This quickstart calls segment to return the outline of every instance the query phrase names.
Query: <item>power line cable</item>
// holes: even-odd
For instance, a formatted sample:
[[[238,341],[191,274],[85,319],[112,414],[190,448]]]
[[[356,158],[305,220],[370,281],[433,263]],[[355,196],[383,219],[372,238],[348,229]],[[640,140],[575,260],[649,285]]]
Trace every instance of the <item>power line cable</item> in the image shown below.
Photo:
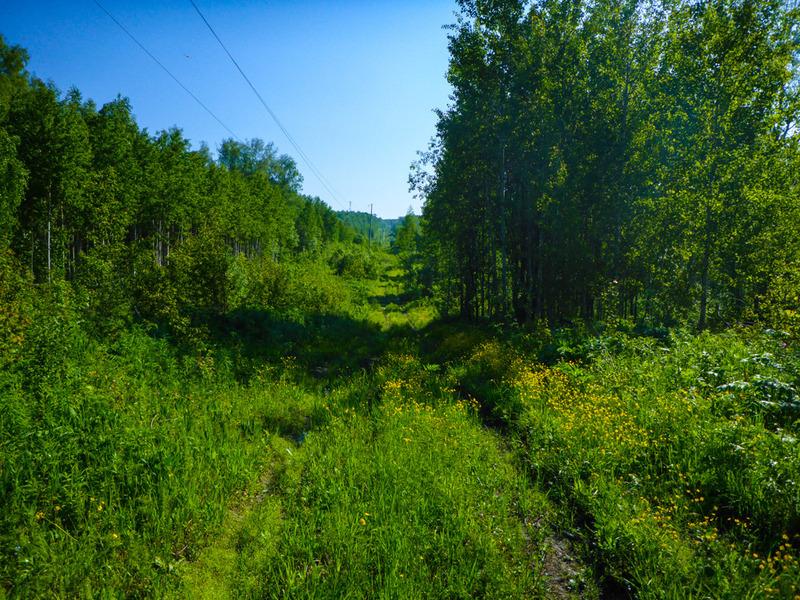
[[[338,193],[306,155],[266,102],[226,47],[213,28],[193,0],[189,0],[212,34],[248,84],[264,107],[302,159],[335,201],[344,209],[344,199],[342,195]]]
[[[224,44],[213,28],[197,6],[193,0],[189,0],[212,34],[248,84],[261,103],[292,145],[320,182],[325,188],[336,202],[344,209],[343,198],[327,180],[311,161],[268,105]]]
[[[226,130],[235,138],[241,142],[242,140],[206,106],[179,80],[142,44],[102,5],[96,0],[94,0],[95,4],[118,26],[160,67],[209,114]]]

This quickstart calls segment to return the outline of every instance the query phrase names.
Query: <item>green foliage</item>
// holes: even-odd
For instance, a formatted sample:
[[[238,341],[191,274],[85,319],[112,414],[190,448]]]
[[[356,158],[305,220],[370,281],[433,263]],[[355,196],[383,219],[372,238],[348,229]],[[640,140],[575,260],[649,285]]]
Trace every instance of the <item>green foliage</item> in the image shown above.
[[[0,46],[0,352],[0,594],[6,597],[498,597],[598,597],[597,583],[613,582],[639,597],[783,598],[796,596],[800,547],[800,358],[797,347],[796,143],[790,134],[795,97],[790,16],[778,2],[679,2],[659,7],[632,2],[496,4],[466,1],[450,39],[453,106],[443,114],[428,160],[433,176],[415,170],[412,181],[427,197],[420,238],[416,216],[386,222],[362,213],[334,213],[318,199],[300,196],[296,164],[262,141],[224,142],[217,165],[206,148],[194,153],[178,128],[152,135],[138,129],[127,99],[97,106],[26,75],[24,50]],[[696,319],[701,330],[748,318],[781,328],[695,335],[655,325],[666,319]],[[568,529],[594,570],[582,570],[550,528]],[[526,321],[526,326],[431,321],[455,308],[471,318]],[[376,247],[386,248],[395,235],[395,254],[367,249],[370,222]]]
[[[246,259],[243,255],[239,255],[232,262],[228,271],[230,286],[231,307],[235,308],[255,306],[268,307],[283,309],[289,307],[289,299],[287,295],[292,283],[290,270],[285,265],[271,261],[253,261]]]
[[[218,377],[208,380],[200,371],[189,370],[164,340],[155,340],[139,329],[119,335],[111,345],[93,343],[65,312],[69,299],[58,301],[63,308],[29,326],[22,356],[13,366],[22,383],[4,392],[1,423],[3,464],[0,485],[4,510],[0,520],[1,581],[11,597],[88,597],[100,591],[160,597],[176,583],[170,574],[179,562],[192,559],[205,537],[220,526],[234,492],[246,489],[258,478],[268,457],[264,452],[273,435],[295,435],[315,409],[315,399],[266,378],[256,378],[248,388],[235,385],[226,375],[221,353],[203,358]]]
[[[295,161],[287,155],[278,156],[277,150],[272,142],[266,143],[262,140],[256,138],[245,142],[238,142],[230,138],[223,141],[218,151],[219,157],[219,163],[231,171],[237,171],[246,175],[252,175],[259,172],[267,176],[272,183],[287,192],[298,193],[302,185],[303,177],[299,172]]]
[[[500,389],[481,398],[518,438],[519,452],[532,476],[571,509],[579,525],[585,522],[595,558],[606,574],[629,587],[640,598],[689,597],[712,588],[717,597],[791,597],[796,591],[800,528],[796,442],[800,413],[796,397],[797,357],[780,334],[746,332],[694,337],[675,332],[668,336],[632,336],[619,332],[599,338],[584,337],[587,364],[563,362],[546,369],[492,350],[496,343],[477,345],[462,367],[450,369],[459,382],[474,380],[477,372],[492,380]]]
[[[529,568],[533,550],[542,546],[542,533],[533,522],[547,507],[542,497],[530,491],[498,449],[496,439],[479,426],[472,408],[438,391],[436,404],[425,404],[420,398],[438,387],[419,363],[407,355],[389,355],[378,376],[384,401],[372,407],[364,393],[375,389],[375,384],[358,378],[326,398],[327,423],[321,429],[307,433],[301,446],[275,446],[269,497],[258,500],[247,522],[234,522],[235,532],[200,559],[205,566],[216,565],[227,574],[227,589],[215,596],[271,594],[275,590],[306,597],[345,597],[351,594],[411,598],[448,596],[522,598],[540,593],[544,588],[540,571]],[[197,586],[198,569],[188,576],[193,586]],[[239,544],[233,554],[233,539]]]
[[[29,60],[28,52],[19,46],[8,46],[4,37],[0,34],[0,121],[4,118],[15,96],[27,88],[28,80],[25,68]]]
[[[763,299],[763,320],[771,324],[776,328],[788,334],[793,343],[800,335],[800,290],[800,272],[792,266],[782,269],[782,273],[775,277]]]
[[[294,263],[284,263],[269,261],[254,261],[239,255],[230,261],[222,281],[226,288],[227,310],[264,309],[279,314],[300,316],[319,315],[348,314],[352,309],[353,293],[348,285],[332,271],[326,263],[310,255]],[[200,306],[190,302],[188,306]]]
[[[291,266],[291,272],[295,285],[292,291],[292,306],[303,312],[316,313],[334,313],[341,310],[347,306],[349,302],[350,291],[344,283],[332,273],[326,265],[317,262],[305,261]]]
[[[363,246],[369,246],[374,245],[386,249],[390,248],[395,237],[397,228],[400,223],[400,219],[382,219],[364,212],[344,211],[340,211],[336,213],[339,219],[349,227],[353,229],[356,235],[355,242]]]
[[[6,366],[6,364],[13,361],[20,351],[25,339],[25,334],[29,321],[26,304],[26,297],[30,287],[30,283],[22,270],[9,251],[0,251],[0,305],[4,307],[0,317],[0,369]]]
[[[749,330],[692,336],[677,330],[635,328],[628,324],[552,330],[442,322],[417,333],[409,328],[378,329],[345,314],[367,314],[353,304],[379,297],[379,314],[403,317],[427,299],[403,292],[401,271],[379,280],[339,279],[323,261],[306,256],[306,264],[259,262],[237,255],[220,275],[232,312],[214,312],[214,319],[183,318],[176,299],[192,285],[176,282],[197,263],[225,249],[213,235],[201,233],[173,251],[175,263],[141,276],[156,283],[150,302],[163,293],[177,313],[164,312],[182,343],[154,328],[122,326],[100,341],[87,314],[85,289],[62,282],[32,290],[9,261],[3,294],[15,311],[3,326],[20,336],[4,356],[0,402],[0,502],[11,509],[0,514],[0,578],[9,597],[88,597],[99,595],[218,598],[271,595],[275,589],[307,597],[392,594],[405,597],[534,597],[576,594],[595,599],[603,578],[642,598],[697,596],[712,588],[723,598],[781,598],[795,593],[800,519],[797,506],[800,363],[789,334]],[[564,556],[563,541],[551,532],[553,523],[568,531],[588,568]],[[259,292],[273,307],[248,305]],[[554,359],[544,367],[535,356]]]
[[[365,248],[357,246],[347,246],[341,245],[334,248],[328,259],[328,263],[337,275],[344,277],[356,279],[374,279],[378,276],[380,268],[380,264],[376,255]]]
[[[4,129],[0,126],[0,249],[7,249],[10,244],[12,235],[18,225],[17,210],[23,199],[28,175],[22,163],[18,160],[15,142]]]
[[[131,318],[171,321],[173,330],[187,333],[190,318],[247,304],[328,313],[347,303],[347,294],[316,261],[327,254],[327,246],[355,236],[320,199],[299,195],[302,178],[292,158],[278,154],[273,144],[254,139],[242,144],[228,139],[220,147],[218,164],[213,162],[206,146],[195,152],[177,127],[151,135],[136,125],[129,99],[119,97],[99,108],[73,88],[63,97],[54,85],[47,85],[23,72],[26,55],[20,48],[8,48],[0,41],[3,65],[0,75],[0,197],[4,203],[0,223],[0,249],[12,248],[29,267],[36,282],[68,281],[78,285],[86,302],[85,313],[105,333]],[[356,260],[340,269],[356,276],[376,276],[374,260]],[[343,245],[344,254],[358,257]],[[308,273],[319,279],[315,288]],[[304,267],[289,265],[298,259]]]
[[[392,247],[393,251],[406,255],[416,253],[421,234],[417,217],[413,213],[410,208],[407,214],[402,220],[401,224],[397,231],[395,241]]]
[[[203,311],[225,312],[228,307],[228,276],[229,254],[221,237],[210,229],[206,229],[191,237],[178,247],[170,257],[167,270],[168,275],[179,295],[178,301],[179,305]]]
[[[739,322],[760,311],[760,299],[797,259],[798,245],[781,224],[797,229],[795,172],[799,154],[792,126],[797,110],[797,38],[792,30],[798,7],[781,1],[721,0],[717,2],[610,0],[582,2],[491,3],[465,0],[449,37],[450,64],[446,79],[453,87],[452,104],[440,112],[435,140],[411,170],[410,182],[425,201],[422,223],[425,232],[426,268],[444,313],[509,322],[648,318],[664,322],[693,319],[700,330]]]

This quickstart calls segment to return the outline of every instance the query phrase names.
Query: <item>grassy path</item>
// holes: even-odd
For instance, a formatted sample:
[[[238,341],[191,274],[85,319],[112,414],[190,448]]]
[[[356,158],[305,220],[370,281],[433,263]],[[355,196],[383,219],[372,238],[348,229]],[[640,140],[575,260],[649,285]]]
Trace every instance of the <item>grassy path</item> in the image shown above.
[[[420,377],[422,371],[410,356],[394,356],[372,380],[362,379],[333,391],[326,400],[326,424],[306,434],[302,443],[275,447],[267,490],[242,512],[231,512],[224,536],[185,572],[189,596],[213,598],[255,597],[262,598],[524,598],[550,597],[541,564],[548,551],[547,500],[518,475],[498,436],[482,426],[474,406],[457,399],[449,389],[436,390]],[[376,391],[382,395],[381,403],[353,402],[353,398],[366,398]]]
[[[213,599],[234,598],[546,598],[593,597],[579,592],[580,568],[568,557],[567,544],[552,537],[553,511],[545,495],[530,485],[528,476],[519,470],[504,438],[483,424],[477,402],[456,392],[452,378],[420,358],[422,337],[410,319],[425,323],[426,313],[411,305],[397,306],[400,298],[385,287],[376,289],[382,302],[373,304],[372,322],[383,322],[384,351],[374,369],[329,380],[329,386],[306,393],[310,427],[298,439],[274,439],[270,451],[269,471],[249,498],[229,513],[221,536],[196,561],[183,566],[184,596]]]
[[[274,438],[270,451],[269,470],[247,499],[231,510],[220,537],[193,562],[183,566],[184,596],[213,599],[240,598],[597,598],[596,585],[582,581],[583,568],[571,558],[569,542],[552,534],[553,507],[515,462],[514,453],[507,451],[508,440],[482,423],[477,400],[466,400],[455,390],[452,378],[419,358],[420,336],[407,312],[414,308],[390,303],[401,299],[383,289],[371,317],[393,341],[372,372],[335,379],[328,388],[307,394],[310,426],[297,440]],[[424,320],[426,314],[417,311],[415,318]]]

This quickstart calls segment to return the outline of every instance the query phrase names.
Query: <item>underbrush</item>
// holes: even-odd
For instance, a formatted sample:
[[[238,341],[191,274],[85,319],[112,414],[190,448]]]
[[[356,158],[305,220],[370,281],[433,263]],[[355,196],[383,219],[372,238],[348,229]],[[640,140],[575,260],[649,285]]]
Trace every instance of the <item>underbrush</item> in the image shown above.
[[[235,491],[248,487],[265,470],[265,450],[276,436],[293,436],[317,419],[326,419],[316,398],[268,374],[254,377],[248,386],[237,384],[222,353],[181,354],[164,339],[156,339],[137,327],[101,344],[92,338],[70,314],[40,319],[28,331],[21,355],[5,372],[0,403],[0,556],[0,584],[11,597],[90,597],[103,591],[130,597],[160,596],[174,583],[173,566],[192,558],[221,523]]]
[[[409,597],[598,597],[598,580],[638,598],[795,598],[800,577],[800,358],[792,340],[779,332],[746,330],[696,336],[662,329],[527,329],[445,322],[432,324],[431,300],[404,292],[392,278],[326,282],[323,296],[344,289],[343,304],[327,309],[310,295],[296,306],[242,306],[225,313],[210,309],[165,313],[173,319],[158,326],[121,322],[98,331],[89,318],[92,304],[66,283],[33,290],[23,276],[5,268],[0,295],[10,308],[0,325],[9,335],[0,345],[0,588],[8,597]],[[555,559],[554,524],[581,549],[590,569]],[[334,277],[326,265],[306,277]],[[404,325],[384,330],[388,314]]]
[[[184,594],[181,573],[229,530],[222,527],[234,509],[246,520],[267,518],[252,509],[280,502],[277,497],[267,502],[263,481],[291,481],[291,469],[286,460],[308,433],[331,421],[331,388],[345,380],[366,381],[389,336],[359,318],[370,281],[340,280],[325,264],[285,265],[238,260],[228,265],[227,282],[216,289],[214,297],[238,308],[222,313],[213,301],[188,309],[174,286],[208,257],[187,250],[169,269],[153,269],[151,289],[134,291],[134,299],[156,322],[123,317],[99,327],[92,313],[105,299],[86,299],[80,288],[63,282],[35,287],[7,261],[0,270],[0,296],[9,309],[0,319],[4,339],[0,344],[0,537],[0,597],[164,597]],[[378,398],[355,384],[337,400],[352,407]],[[197,285],[189,290],[200,298],[203,292]],[[237,548],[247,546],[243,538],[235,542]]]
[[[800,593],[800,466],[797,355],[780,333],[733,332],[692,336],[676,332],[667,336],[632,336],[621,333],[580,340],[582,359],[578,362],[562,361],[548,367],[530,358],[510,341],[490,340],[474,344],[472,353],[450,366],[458,384],[480,392],[487,412],[503,423],[517,440],[519,454],[533,479],[564,507],[565,515],[588,538],[586,550],[612,580],[622,583],[638,598],[793,598]]]

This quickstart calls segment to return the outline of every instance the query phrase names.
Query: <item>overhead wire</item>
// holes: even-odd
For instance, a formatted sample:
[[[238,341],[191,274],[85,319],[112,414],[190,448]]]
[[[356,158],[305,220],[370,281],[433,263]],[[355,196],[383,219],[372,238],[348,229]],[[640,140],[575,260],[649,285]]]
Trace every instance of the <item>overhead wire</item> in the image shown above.
[[[345,199],[327,180],[311,161],[297,143],[286,128],[271,109],[224,44],[213,28],[193,0],[189,0],[196,11],[242,76],[248,84],[268,113],[309,168],[333,199],[340,205],[343,210],[345,209],[344,203]]]
[[[97,0],[94,0],[95,4],[121,29],[158,65],[211,116],[227,131],[236,139],[241,142],[242,140],[218,117],[202,102],[174,75],[140,42]]]

